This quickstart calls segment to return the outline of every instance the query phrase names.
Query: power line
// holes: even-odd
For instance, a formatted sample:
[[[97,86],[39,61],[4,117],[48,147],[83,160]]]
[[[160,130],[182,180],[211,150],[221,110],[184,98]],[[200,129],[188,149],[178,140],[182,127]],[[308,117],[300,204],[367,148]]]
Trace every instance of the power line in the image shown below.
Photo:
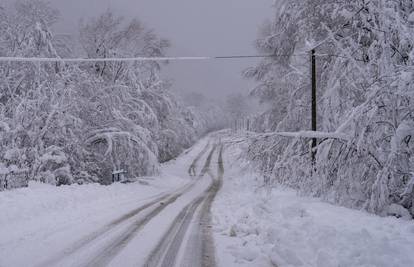
[[[79,63],[84,62],[125,62],[148,61],[166,61],[187,60],[208,60],[212,57],[142,57],[120,58],[41,58],[31,57],[33,58],[25,57],[0,57],[0,61],[7,62],[75,62]]]
[[[299,56],[299,55],[292,54],[273,54],[275,55],[270,54],[268,55],[243,55],[225,56],[217,56],[212,58],[217,59],[238,59],[255,58],[274,58]],[[300,55],[300,56],[304,56],[302,55]]]
[[[303,56],[306,54],[278,54],[273,55],[269,54],[270,55],[240,55],[218,56],[209,56],[189,57],[185,56],[183,57],[146,57],[116,58],[55,58],[33,57],[0,57],[0,62],[75,62],[79,63],[84,62],[126,62],[149,61],[161,61],[159,62],[168,61],[197,61],[210,60],[233,59],[263,58],[275,58],[286,57]]]
[[[245,59],[262,58],[278,58],[301,57],[308,57],[310,53],[300,53],[298,54],[278,54],[256,55],[239,55],[217,56],[198,56],[190,57],[192,56],[170,57],[140,57],[122,58],[124,57],[116,58],[56,58],[34,57],[0,57],[0,62],[54,62],[63,62],[61,63],[70,62],[80,63],[85,62],[138,62],[140,61],[145,62],[145,61],[152,62],[156,61],[160,62],[177,61],[197,61],[220,60]],[[340,58],[349,59],[349,57],[345,55],[333,54],[315,54],[316,57],[335,57]],[[362,59],[357,61],[363,61]]]

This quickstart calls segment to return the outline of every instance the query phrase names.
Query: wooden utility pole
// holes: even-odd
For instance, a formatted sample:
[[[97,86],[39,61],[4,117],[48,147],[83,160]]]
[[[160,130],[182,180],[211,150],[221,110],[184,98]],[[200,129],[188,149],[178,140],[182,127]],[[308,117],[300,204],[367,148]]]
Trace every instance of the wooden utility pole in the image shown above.
[[[311,62],[312,68],[311,72],[312,80],[312,131],[317,131],[317,87],[316,66],[316,61],[315,50],[314,48],[311,52]],[[317,150],[317,139],[313,137],[312,142],[312,162],[315,163]]]

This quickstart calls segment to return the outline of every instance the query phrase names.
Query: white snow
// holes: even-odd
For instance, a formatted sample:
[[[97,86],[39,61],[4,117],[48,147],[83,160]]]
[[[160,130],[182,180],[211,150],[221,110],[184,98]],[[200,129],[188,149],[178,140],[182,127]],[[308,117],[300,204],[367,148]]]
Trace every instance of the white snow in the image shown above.
[[[121,204],[125,201],[144,199],[160,191],[161,186],[143,186],[139,183],[126,185],[122,184],[115,184],[111,186],[102,186],[98,184],[76,185],[58,187],[46,184],[35,182],[30,182],[29,187],[20,189],[3,192],[0,196],[0,210],[2,215],[0,218],[1,231],[10,226],[15,226],[16,223],[35,221],[43,216],[48,217],[52,215],[69,217],[82,213],[81,209],[87,210],[91,213],[95,212],[101,209],[108,209]],[[168,184],[165,184],[164,191],[169,188]]]
[[[9,172],[8,166],[7,168],[3,163],[0,163],[0,175],[8,174]]]
[[[173,177],[164,177],[164,179],[152,180],[150,186],[145,186],[139,183],[129,184],[117,184],[110,186],[102,186],[95,184],[66,186],[58,188],[53,186],[37,183],[31,183],[29,188],[3,192],[0,196],[0,266],[29,266],[35,259],[41,261],[52,255],[58,254],[60,249],[68,247],[83,236],[105,226],[114,219],[147,202],[153,197],[164,191],[168,191],[172,188],[183,182]]]
[[[414,23],[414,12],[413,12],[409,15],[408,20],[410,23]]]
[[[406,137],[414,134],[414,122],[412,121],[403,121],[398,127],[394,136],[392,137],[391,142],[391,152],[393,153],[397,153],[399,146]]]
[[[273,190],[260,186],[264,179],[246,162],[239,159],[240,152],[245,148],[239,139],[226,139],[224,187],[213,205],[214,235],[219,266],[255,266],[259,267],[274,266],[282,267],[302,266],[311,267],[353,266],[397,267],[414,266],[414,225],[412,221],[388,217],[384,218],[360,211],[339,207],[325,203],[318,199],[298,196],[295,191],[281,187]],[[103,227],[113,220],[163,192],[169,191],[188,182],[187,169],[191,162],[207,143],[206,138],[179,158],[164,165],[162,177],[148,177],[134,184],[117,184],[110,186],[102,186],[94,184],[56,187],[38,183],[31,183],[29,188],[8,191],[0,194],[0,266],[23,266],[34,265],[60,253],[63,248],[69,247],[82,237]],[[139,237],[131,241],[115,259],[111,262],[111,266],[131,266],[145,260],[141,255],[147,255],[168,227],[171,221],[187,203],[196,197],[208,185],[206,181],[165,210],[140,232]],[[103,244],[87,247],[76,256],[64,260],[61,266],[73,266],[92,255]],[[402,215],[397,206],[391,206],[388,212]]]
[[[219,261],[219,266],[227,267],[236,266],[270,266],[287,267],[298,266],[315,267],[350,266],[401,267],[414,266],[414,226],[413,221],[407,221],[391,217],[384,218],[361,211],[344,208],[325,203],[318,199],[298,196],[295,191],[280,187],[271,191],[260,186],[263,178],[250,168],[248,162],[243,162],[238,158],[240,147],[233,146],[226,150],[226,170],[224,186],[213,208],[215,227],[215,236]]]
[[[389,206],[387,210],[387,214],[385,215],[392,216],[396,216],[394,217],[400,218],[404,220],[411,221],[412,219],[412,217],[410,213],[407,209],[400,205],[394,203]]]
[[[187,170],[195,156],[206,146],[208,140],[204,139],[176,160],[163,164],[162,173],[159,177],[143,177],[137,183],[123,184],[119,183],[108,186],[102,186],[97,184],[77,185],[57,187],[32,181],[28,188],[7,191],[0,193],[0,266],[36,266],[62,253],[65,249],[69,249],[80,240],[104,228],[115,220],[167,192],[172,192],[190,182]],[[158,218],[154,218],[154,226],[142,231],[142,238],[130,243],[113,265],[119,262],[123,266],[135,266],[138,260],[143,260],[143,254],[135,253],[139,248],[147,253],[152,248],[149,241],[156,243],[158,239],[153,236],[162,236],[164,229],[168,229],[170,222],[187,203],[204,191],[209,184],[209,179],[201,182],[190,192],[178,200]],[[108,240],[118,231],[122,231],[128,224],[126,224],[101,237],[97,243],[82,249],[79,253],[72,257],[65,258],[63,263],[59,262],[59,266],[78,266],[79,262],[93,255],[95,249],[105,245]]]
[[[7,132],[10,131],[10,127],[9,126],[6,122],[0,121],[0,130]]]

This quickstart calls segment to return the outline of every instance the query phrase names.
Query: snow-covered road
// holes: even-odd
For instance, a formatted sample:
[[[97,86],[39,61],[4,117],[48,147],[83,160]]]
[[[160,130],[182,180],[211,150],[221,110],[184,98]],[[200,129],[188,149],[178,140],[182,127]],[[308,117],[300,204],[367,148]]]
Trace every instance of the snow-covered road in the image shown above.
[[[222,158],[223,147],[214,140],[206,138],[176,160],[165,165],[161,177],[144,179],[139,183],[106,187],[95,185],[62,187],[56,188],[44,185],[34,184],[29,188],[4,193],[0,197],[0,266],[172,266],[176,264],[182,266],[215,266],[213,239],[211,233],[210,207],[221,185],[224,170]]]
[[[318,199],[298,196],[295,191],[281,187],[271,190],[261,187],[263,177],[252,169],[251,165],[240,157],[245,137],[236,137],[222,132],[208,136],[176,160],[165,164],[160,177],[147,177],[134,184],[105,186],[94,185],[55,187],[33,183],[29,188],[0,193],[0,267],[40,266],[185,266],[189,267],[204,266],[232,267],[237,266],[277,267],[306,266],[312,267],[361,266],[385,267],[392,266],[414,266],[414,224],[410,221],[380,217],[363,212],[327,204]]]

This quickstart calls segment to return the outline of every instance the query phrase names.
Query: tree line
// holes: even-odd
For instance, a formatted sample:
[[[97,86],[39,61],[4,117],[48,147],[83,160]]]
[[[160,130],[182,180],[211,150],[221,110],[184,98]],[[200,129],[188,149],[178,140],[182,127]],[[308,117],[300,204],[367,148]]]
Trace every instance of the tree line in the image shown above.
[[[318,131],[349,136],[348,141],[332,138],[319,138],[315,165],[309,158],[311,138],[295,138],[272,135],[259,136],[251,140],[248,157],[255,160],[267,177],[266,181],[269,185],[284,184],[295,188],[306,194],[323,198],[331,202],[380,214],[396,209],[403,213],[414,212],[414,9],[414,2],[410,0],[376,0],[372,1],[358,0],[301,0],[285,1],[275,2],[274,18],[264,23],[260,30],[260,37],[256,42],[258,51],[275,56],[263,59],[258,65],[245,70],[245,76],[257,80],[257,86],[252,90],[251,95],[271,107],[254,119],[253,126],[257,132],[298,132],[311,129],[311,87],[309,50],[315,49],[317,69],[317,110]]]

